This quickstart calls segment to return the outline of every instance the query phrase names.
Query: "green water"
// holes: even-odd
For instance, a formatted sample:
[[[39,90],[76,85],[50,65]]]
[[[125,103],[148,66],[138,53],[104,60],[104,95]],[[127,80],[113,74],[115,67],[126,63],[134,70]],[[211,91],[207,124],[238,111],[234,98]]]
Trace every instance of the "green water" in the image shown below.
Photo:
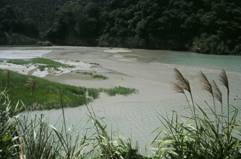
[[[135,58],[143,62],[158,62],[162,63],[179,65],[192,66],[200,68],[219,69],[224,69],[228,71],[239,72],[240,74],[241,70],[241,56],[225,55],[214,55],[202,54],[190,52],[173,51],[161,50],[132,50],[132,52],[130,53],[125,53],[124,57],[129,58]]]
[[[152,60],[156,60],[162,63],[173,64],[182,65],[186,65],[191,66],[208,68],[215,69],[224,69],[228,71],[239,72],[241,72],[241,56],[223,55],[212,55],[200,54],[189,52],[185,52],[167,51],[162,51],[158,53],[160,55],[155,57],[157,58]]]

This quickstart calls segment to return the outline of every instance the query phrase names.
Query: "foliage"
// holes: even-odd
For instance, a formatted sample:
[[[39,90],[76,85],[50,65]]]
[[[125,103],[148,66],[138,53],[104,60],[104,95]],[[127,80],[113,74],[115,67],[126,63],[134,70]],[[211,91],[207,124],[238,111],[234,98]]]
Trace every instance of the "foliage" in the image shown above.
[[[40,118],[36,118],[29,121],[26,118],[22,119],[17,119],[18,123],[17,127],[20,140],[19,144],[21,148],[20,150],[20,154],[23,153],[26,159],[30,158],[35,159],[55,159],[57,156],[59,149],[58,143],[56,139],[54,138],[52,130],[46,122],[44,122],[42,115]]]
[[[53,82],[43,79],[36,77],[31,77],[24,75],[19,74],[11,71],[0,70],[1,89],[7,89],[7,92],[12,103],[18,103],[19,100],[23,102],[26,106],[26,108],[21,108],[24,109],[36,110],[41,109],[51,109],[59,107],[59,93],[62,89],[64,91],[63,100],[66,105],[70,107],[77,106],[85,104],[98,97],[99,90],[95,89],[89,89],[91,93],[88,94],[88,98],[85,93],[88,92],[88,89],[83,87],[76,87]]]
[[[111,96],[120,95],[129,95],[136,92],[136,90],[131,88],[121,87],[123,86],[119,86],[117,87],[116,87],[108,89],[103,89],[103,91],[107,93],[107,94]]]
[[[26,60],[22,59],[11,59],[6,61],[9,63],[20,65],[37,64],[40,69],[43,70],[46,68],[52,68],[56,70],[60,67],[66,68],[71,67],[72,67],[72,66],[58,62],[50,59],[44,58],[35,58]]]
[[[46,41],[50,41],[55,44],[62,45],[90,45],[127,47],[161,49],[191,50],[203,53],[224,54],[241,54],[241,48],[240,42],[241,38],[241,18],[241,1],[235,0],[221,0],[223,1],[213,0],[212,2],[205,0],[197,0],[193,1],[185,0],[121,0],[103,0],[99,1],[95,0],[78,0],[74,1],[70,0],[44,0],[40,1],[32,0],[25,0],[20,2],[17,0],[1,0],[0,11],[0,44],[25,44],[39,43],[35,39]],[[13,35],[22,35],[18,40],[14,40]],[[29,37],[32,39],[25,39]]]
[[[18,143],[18,139],[16,136],[17,132],[16,131],[16,124],[13,117],[14,113],[17,111],[19,102],[16,106],[12,105],[5,91],[1,91],[0,94],[0,158],[14,158],[18,157],[18,153],[19,148],[17,144]]]
[[[201,75],[201,79],[204,89],[212,96],[212,104],[207,104],[206,109],[205,107],[195,103],[192,99],[192,92],[189,93],[190,98],[187,98],[192,113],[191,117],[188,117],[184,123],[178,116],[178,114],[174,113],[171,118],[166,118],[162,117],[161,120],[164,126],[167,130],[164,137],[160,137],[161,132],[159,132],[155,140],[157,144],[157,149],[155,157],[156,158],[177,159],[182,158],[193,159],[191,158],[200,159],[237,159],[241,157],[241,141],[239,129],[240,129],[240,122],[238,119],[238,108],[233,106],[232,110],[229,101],[229,81],[226,73],[224,70],[220,75],[220,81],[227,91],[222,92],[216,82],[211,83],[203,72]],[[176,76],[177,82],[175,85],[175,90],[179,93],[181,93],[188,97],[186,86],[189,82],[181,73],[180,71],[176,69]],[[226,92],[227,96],[227,104],[223,103],[224,99],[222,95]],[[227,108],[225,112],[223,109],[224,105]],[[190,86],[188,90],[192,90]]]
[[[1,128],[2,130],[0,136],[0,150],[0,154],[1,158],[10,159],[10,158],[33,159],[83,159],[92,158],[99,159],[103,158],[110,159],[144,159],[143,155],[139,155],[137,150],[132,148],[130,141],[126,143],[118,137],[116,140],[112,139],[112,135],[110,136],[108,135],[105,124],[95,116],[93,112],[89,110],[90,118],[93,122],[93,126],[96,131],[94,134],[87,136],[87,129],[85,134],[81,135],[73,135],[74,132],[67,128],[62,95],[60,95],[60,105],[62,109],[63,125],[62,129],[60,130],[53,126],[48,124],[44,119],[44,115],[36,116],[32,119],[25,116],[13,116],[12,111],[14,112],[16,110],[9,110],[12,105],[3,91],[0,96],[4,98],[4,100],[1,100],[1,108],[5,107],[5,110],[0,110]],[[14,124],[9,124],[9,119],[14,119]],[[7,120],[1,120],[6,116],[2,113],[7,113]]]
[[[135,93],[135,89],[128,88],[124,87],[117,87],[106,89],[97,89],[93,88],[77,87],[58,83],[49,81],[48,80],[32,76],[23,75],[7,70],[0,70],[0,80],[1,82],[0,89],[6,89],[10,99],[14,103],[18,103],[20,99],[20,101],[24,103],[26,107],[18,109],[21,111],[25,109],[32,110],[37,110],[59,108],[60,99],[59,95],[63,90],[63,102],[66,107],[74,107],[87,104],[97,98],[98,98],[100,92],[104,92],[111,96],[118,95],[127,95]],[[48,67],[52,66],[56,67],[60,65],[57,63],[52,63],[52,61],[41,60],[37,62],[50,62],[50,65],[45,66]],[[22,64],[26,64],[25,61],[14,61]],[[62,67],[70,67],[65,65]],[[28,60],[26,63],[30,63]],[[97,78],[102,78],[101,76]]]
[[[95,131],[94,135],[96,142],[97,143],[94,143],[93,157],[92,158],[98,159],[102,158],[109,159],[143,159],[147,158],[143,156],[139,154],[138,155],[138,150],[137,148],[133,148],[131,141],[132,140],[127,141],[127,142],[120,138],[114,138],[112,134],[108,135],[110,134],[107,131],[107,126],[99,119],[97,117],[92,109],[87,107],[90,117],[91,121],[92,120]]]
[[[176,76],[175,89],[178,93],[185,95],[191,112],[186,118],[180,118],[175,111],[170,118],[161,117],[161,121],[164,126],[165,134],[160,134],[163,132],[163,128],[158,129],[158,134],[154,140],[156,146],[155,155],[149,159],[181,159],[185,158],[190,159],[238,159],[241,157],[240,122],[238,119],[238,109],[230,104],[230,83],[226,72],[222,71],[219,77],[221,84],[225,89],[220,89],[218,84],[214,81],[211,82],[205,74],[201,71],[201,81],[204,89],[211,97],[211,104],[204,105],[200,105],[195,102],[192,92],[193,91],[188,79],[177,69],[175,69]],[[59,105],[62,109],[63,123],[62,129],[60,130],[49,124],[45,121],[42,115],[33,119],[14,116],[19,110],[19,103],[15,105],[11,102],[4,91],[0,93],[0,158],[45,159],[85,159],[89,158],[98,159],[147,159],[148,157],[143,156],[138,153],[138,149],[134,148],[130,140],[126,141],[107,132],[107,127],[102,120],[97,117],[91,107],[87,107],[91,121],[93,122],[92,130],[95,130],[94,133],[84,133],[81,137],[80,135],[74,136],[72,131],[67,128],[64,107],[64,92],[59,92]]]

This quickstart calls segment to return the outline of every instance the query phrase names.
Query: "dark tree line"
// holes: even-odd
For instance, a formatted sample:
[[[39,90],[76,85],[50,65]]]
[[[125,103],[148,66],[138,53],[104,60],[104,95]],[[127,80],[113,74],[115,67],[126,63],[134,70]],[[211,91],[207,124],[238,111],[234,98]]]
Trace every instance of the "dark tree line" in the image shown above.
[[[65,45],[113,46],[136,48],[163,49],[186,50],[191,50],[204,53],[225,54],[241,54],[241,0],[143,0],[20,0],[0,0],[0,44],[34,44],[38,41],[49,41],[54,44]]]

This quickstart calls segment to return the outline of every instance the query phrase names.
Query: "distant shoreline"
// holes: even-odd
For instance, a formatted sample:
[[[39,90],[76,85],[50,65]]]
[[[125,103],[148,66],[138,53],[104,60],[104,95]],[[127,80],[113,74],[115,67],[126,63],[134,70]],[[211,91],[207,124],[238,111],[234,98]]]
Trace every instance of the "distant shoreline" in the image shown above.
[[[81,45],[53,45],[49,46],[33,45],[0,45],[0,50],[4,48],[33,48],[31,47],[38,48],[43,48],[60,47],[74,47],[78,48],[79,47],[96,48],[100,48],[117,49],[128,49],[133,50],[131,49],[141,50],[145,50],[162,51],[175,51],[180,52],[193,53],[207,55],[211,55],[228,56],[241,56],[241,55],[237,54],[215,54],[209,53],[195,52],[191,50],[182,50],[166,49],[157,49],[141,48],[135,48],[121,47],[101,46],[95,45],[97,46]]]

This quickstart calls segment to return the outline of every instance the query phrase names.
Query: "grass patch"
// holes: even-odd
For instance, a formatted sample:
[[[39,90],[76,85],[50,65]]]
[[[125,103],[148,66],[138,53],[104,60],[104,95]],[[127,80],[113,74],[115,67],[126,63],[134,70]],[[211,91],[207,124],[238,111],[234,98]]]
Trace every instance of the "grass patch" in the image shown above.
[[[136,93],[136,89],[123,87],[121,86],[117,86],[119,87],[115,87],[110,89],[103,89],[104,92],[111,96],[120,95],[129,95],[135,93]]]
[[[10,71],[0,70],[1,91],[6,88],[10,98],[11,102],[17,103],[19,99],[25,104],[27,108],[35,110],[44,109],[60,108],[60,91],[63,95],[63,102],[65,106],[71,107],[86,104],[92,100],[97,98],[99,94],[99,89],[90,89],[82,87],[76,87],[62,84],[53,82],[43,79],[36,77],[23,75]]]
[[[44,79],[32,76],[28,76],[19,74],[11,71],[5,70],[0,70],[0,89],[2,90],[6,89],[11,101],[16,104],[19,100],[24,103],[26,107],[25,109],[34,110],[51,109],[56,108],[60,108],[60,95],[62,95],[62,100],[65,107],[73,107],[81,105],[87,104],[98,97],[100,92],[104,92],[112,96],[119,94],[122,95],[128,95],[135,92],[134,89],[127,88],[123,87],[117,87],[109,89],[97,89],[93,88],[77,87],[58,83],[54,82]]]
[[[58,62],[50,59],[44,58],[35,58],[31,59],[15,59],[7,60],[8,63],[10,63],[18,65],[22,65],[37,64],[39,69],[42,70],[44,70],[46,68],[52,68],[56,70],[60,67],[66,68],[68,67],[72,67],[72,66]]]

